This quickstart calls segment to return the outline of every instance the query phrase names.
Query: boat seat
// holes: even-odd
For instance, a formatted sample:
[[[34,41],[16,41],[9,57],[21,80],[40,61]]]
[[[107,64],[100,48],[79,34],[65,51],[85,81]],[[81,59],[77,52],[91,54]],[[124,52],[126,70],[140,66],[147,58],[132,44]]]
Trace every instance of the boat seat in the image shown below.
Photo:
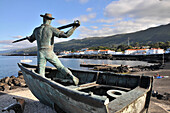
[[[76,90],[80,90],[92,87],[100,85],[95,83],[97,82],[91,82],[93,83],[88,83],[77,86],[73,85],[67,86],[69,88]]]
[[[79,86],[71,85],[66,87],[73,89],[77,89],[78,87]]]
[[[117,90],[111,89],[112,90],[108,90],[107,93],[109,96],[116,98],[121,96],[127,92],[121,90]]]
[[[99,86],[100,85],[95,83],[97,82],[90,82],[92,83],[88,83],[80,85],[77,89],[76,87],[76,90],[80,90],[90,88],[95,86]]]

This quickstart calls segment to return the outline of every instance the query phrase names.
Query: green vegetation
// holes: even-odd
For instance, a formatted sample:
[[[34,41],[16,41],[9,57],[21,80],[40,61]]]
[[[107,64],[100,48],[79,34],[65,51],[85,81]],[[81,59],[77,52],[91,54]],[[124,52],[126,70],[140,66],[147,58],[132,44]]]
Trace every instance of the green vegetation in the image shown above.
[[[170,47],[170,41],[166,41],[168,42],[161,42],[151,43],[141,44],[138,42],[135,43],[129,46],[127,45],[122,44],[117,46],[114,45],[111,47],[100,46],[96,47],[91,47],[88,49],[99,50],[107,50],[105,49],[113,50],[118,52],[127,50],[128,49],[141,49],[147,47],[148,49],[153,48],[160,48],[165,50]]]

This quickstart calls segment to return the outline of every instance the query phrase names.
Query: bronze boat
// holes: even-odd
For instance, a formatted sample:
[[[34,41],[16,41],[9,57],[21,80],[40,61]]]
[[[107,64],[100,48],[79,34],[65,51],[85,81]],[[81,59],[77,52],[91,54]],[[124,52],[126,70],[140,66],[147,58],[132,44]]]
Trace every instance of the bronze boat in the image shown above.
[[[148,110],[151,94],[153,78],[149,76],[127,75],[111,73],[93,71],[71,70],[74,75],[79,78],[80,82],[79,86],[75,86],[70,78],[66,76],[64,76],[56,69],[52,67],[46,67],[46,77],[43,77],[36,73],[37,69],[37,66],[20,63],[19,62],[19,66],[24,76],[26,83],[33,94],[43,103],[55,109],[59,113],[117,113],[136,113],[147,112]]]

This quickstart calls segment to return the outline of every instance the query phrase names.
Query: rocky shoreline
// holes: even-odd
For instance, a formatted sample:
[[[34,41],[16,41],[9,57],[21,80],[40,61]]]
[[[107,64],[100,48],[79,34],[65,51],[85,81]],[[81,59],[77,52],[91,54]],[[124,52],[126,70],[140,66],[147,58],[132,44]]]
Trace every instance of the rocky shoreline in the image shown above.
[[[26,83],[25,82],[24,78],[21,71],[19,71],[18,74],[18,76],[16,77],[12,75],[13,76],[7,77],[0,79],[0,91],[5,91],[15,89],[21,87],[27,87]]]
[[[158,70],[164,67],[165,66],[161,64],[157,64],[146,66],[140,65],[134,66],[122,65],[118,65],[102,64],[80,64],[81,67],[87,67],[93,70],[98,71],[104,71],[118,73],[123,73],[136,72],[147,71],[151,71]]]
[[[84,55],[86,54],[78,55],[71,55],[59,56],[62,58],[74,58],[89,59],[102,59],[117,60],[123,60],[138,61],[146,61],[150,63],[160,63],[170,61],[170,53],[166,54],[159,54],[143,55],[119,55],[103,54],[98,54]]]

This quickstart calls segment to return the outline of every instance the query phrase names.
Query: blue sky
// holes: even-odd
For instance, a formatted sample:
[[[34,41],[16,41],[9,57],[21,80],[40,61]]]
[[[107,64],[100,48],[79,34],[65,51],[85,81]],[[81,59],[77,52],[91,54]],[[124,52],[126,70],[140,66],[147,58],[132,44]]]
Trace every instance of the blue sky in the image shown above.
[[[0,29],[0,51],[5,50],[25,48],[37,45],[34,43],[32,44],[27,41],[20,42],[13,45],[11,42],[20,38],[31,35],[34,28],[42,24],[42,19],[39,14],[51,13],[55,19],[52,22],[51,26],[58,27],[67,24],[71,23],[77,19],[81,21],[81,26],[76,30],[72,36],[67,39],[61,39],[55,38],[55,42],[66,41],[72,39],[80,39],[88,37],[101,36],[106,36],[113,35],[121,33],[127,33],[145,29],[151,27],[158,26],[164,24],[168,24],[170,21],[170,10],[169,12],[170,4],[170,0],[0,0],[0,12],[1,16],[0,21],[1,22]]]

